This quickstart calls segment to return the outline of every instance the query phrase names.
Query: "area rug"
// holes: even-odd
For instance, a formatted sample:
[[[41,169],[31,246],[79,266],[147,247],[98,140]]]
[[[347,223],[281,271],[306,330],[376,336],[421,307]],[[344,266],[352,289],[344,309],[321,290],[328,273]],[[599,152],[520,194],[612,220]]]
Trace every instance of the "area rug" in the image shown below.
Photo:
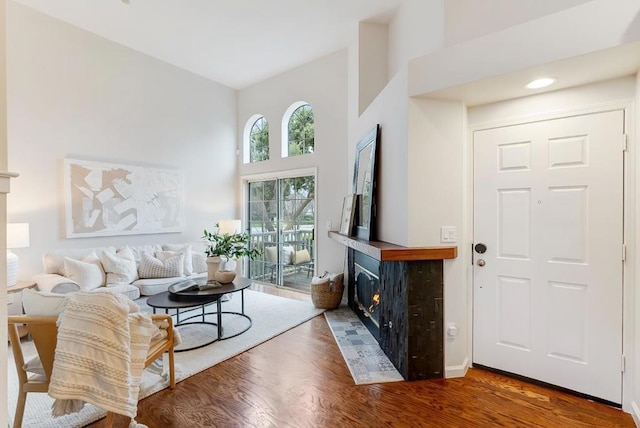
[[[176,379],[180,381],[262,343],[322,313],[321,309],[314,308],[311,303],[284,298],[250,290],[245,290],[245,313],[251,317],[253,322],[252,327],[246,332],[236,337],[214,343],[199,349],[175,353]],[[23,427],[53,428],[66,427],[82,427],[105,416],[107,412],[88,404],[79,412],[54,419],[51,415],[51,407],[53,400],[45,393],[29,393],[27,397]],[[144,371],[140,398],[146,397],[165,388],[168,384],[167,377],[162,375],[162,369],[152,366]],[[8,386],[9,422],[12,426],[17,398],[17,376],[11,351],[9,349]],[[230,335],[245,328],[248,321],[242,317],[226,314],[223,318],[224,334]],[[223,311],[240,312],[241,306],[240,293],[235,293],[231,300],[222,304]],[[26,350],[27,359],[36,354],[32,342],[23,342],[23,346]],[[141,308],[146,311],[151,310],[139,300]],[[209,316],[205,320],[215,322],[215,316]],[[191,340],[189,332],[185,332],[185,340]],[[215,304],[207,309],[215,312]]]
[[[335,310],[325,312],[325,317],[352,376],[356,384],[367,384],[402,381],[403,378],[381,349],[377,341],[352,310],[348,308],[339,308]]]

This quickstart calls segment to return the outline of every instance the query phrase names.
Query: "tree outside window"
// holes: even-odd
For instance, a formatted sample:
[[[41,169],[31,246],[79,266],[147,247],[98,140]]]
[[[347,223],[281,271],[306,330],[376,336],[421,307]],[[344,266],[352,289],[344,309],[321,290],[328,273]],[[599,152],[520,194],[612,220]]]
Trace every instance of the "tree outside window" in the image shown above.
[[[250,163],[268,160],[269,158],[269,136],[268,121],[262,116],[255,121],[251,128],[249,137],[250,141]]]
[[[289,120],[288,129],[288,156],[295,156],[314,152],[314,116],[312,108],[308,103],[297,108],[292,114]]]

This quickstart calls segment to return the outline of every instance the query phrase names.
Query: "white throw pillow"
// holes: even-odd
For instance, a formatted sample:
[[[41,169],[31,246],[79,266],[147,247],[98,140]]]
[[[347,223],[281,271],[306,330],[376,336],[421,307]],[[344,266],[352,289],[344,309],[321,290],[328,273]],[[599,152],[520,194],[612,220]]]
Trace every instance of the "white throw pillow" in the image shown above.
[[[95,254],[86,257],[81,260],[78,260],[67,257],[64,258],[64,270],[66,274],[65,276],[78,284],[81,290],[88,291],[103,286],[105,283],[105,274],[102,268],[100,261]]]
[[[66,305],[66,295],[46,292],[42,292],[30,289],[24,289],[22,292],[22,302],[25,314],[35,316],[56,316],[60,314]]]
[[[133,253],[129,247],[123,247],[115,253],[108,251],[104,251],[101,256],[102,264],[106,273],[106,284],[129,284],[138,278],[136,263]]]
[[[184,254],[184,275],[189,276],[194,272],[193,265],[191,244],[166,244],[162,246],[163,250],[176,252]],[[157,258],[157,252],[156,255]]]
[[[293,263],[293,256],[295,249],[291,246],[283,246],[282,253],[282,264],[284,265],[288,265]]]
[[[204,253],[200,253],[192,252],[192,258],[193,274],[204,273],[202,272],[207,272],[206,256]]]
[[[142,253],[139,268],[139,278],[157,278],[176,277],[183,276],[184,268],[184,254],[166,251],[162,252],[157,252],[155,257],[147,253]]]

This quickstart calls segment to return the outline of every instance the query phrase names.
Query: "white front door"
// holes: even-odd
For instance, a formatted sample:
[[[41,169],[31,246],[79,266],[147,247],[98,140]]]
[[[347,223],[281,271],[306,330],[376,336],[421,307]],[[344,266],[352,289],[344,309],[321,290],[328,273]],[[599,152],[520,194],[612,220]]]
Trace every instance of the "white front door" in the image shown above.
[[[485,253],[474,251],[474,270],[473,359],[474,363],[539,380],[616,403],[621,403],[622,311],[623,176],[623,110],[549,120],[474,132],[474,245],[485,244]]]

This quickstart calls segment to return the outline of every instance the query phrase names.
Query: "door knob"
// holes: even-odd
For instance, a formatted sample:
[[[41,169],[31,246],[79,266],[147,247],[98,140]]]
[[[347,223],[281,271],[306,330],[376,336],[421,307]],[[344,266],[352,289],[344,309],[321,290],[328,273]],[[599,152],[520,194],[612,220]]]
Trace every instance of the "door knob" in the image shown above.
[[[483,259],[479,259],[477,262],[477,264],[480,268],[481,267],[485,266],[486,263],[485,262]]]

